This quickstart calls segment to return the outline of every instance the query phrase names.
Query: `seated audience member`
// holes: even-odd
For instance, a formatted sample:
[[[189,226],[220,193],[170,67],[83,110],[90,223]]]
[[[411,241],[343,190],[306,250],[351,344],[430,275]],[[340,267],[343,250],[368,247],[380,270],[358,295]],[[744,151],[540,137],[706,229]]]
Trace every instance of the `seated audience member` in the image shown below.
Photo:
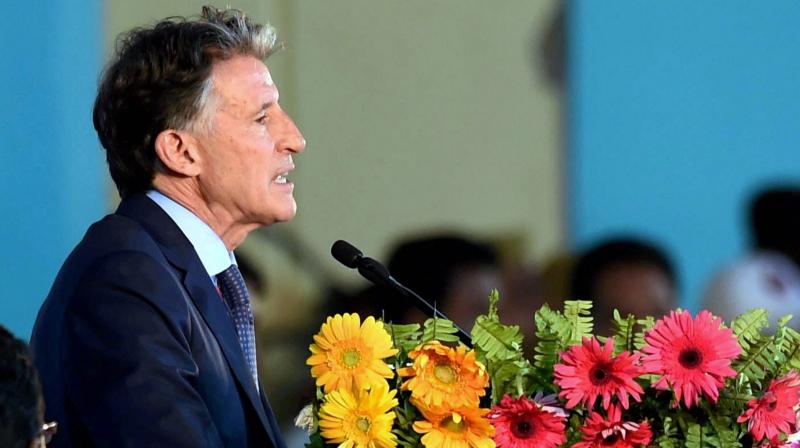
[[[4,448],[43,448],[55,429],[55,424],[43,425],[43,403],[39,379],[25,343],[14,337],[5,327],[0,326],[0,446]]]
[[[715,276],[703,299],[703,307],[722,317],[727,321],[752,308],[765,308],[770,314],[770,320],[774,323],[777,318],[792,313],[796,318],[792,323],[794,328],[800,328],[800,322],[797,318],[800,313],[800,231],[800,189],[790,188],[773,188],[762,191],[753,198],[749,209],[753,251],[742,259],[732,263]]]
[[[677,283],[675,273],[667,255],[660,249],[648,242],[629,238],[621,238],[608,240],[590,248],[581,255],[575,265],[571,279],[571,299],[592,300],[594,304],[595,334],[608,335],[612,329],[611,322],[614,308],[618,310],[622,316],[633,314],[640,318],[648,314],[658,318],[677,305]]]
[[[387,266],[392,276],[424,298],[468,332],[471,328],[475,317],[486,312],[488,294],[492,289],[499,288],[501,280],[497,255],[491,246],[459,236],[442,235],[408,240],[399,244],[391,253]],[[386,320],[401,323],[422,322],[427,316],[417,309],[411,300],[385,288],[372,285],[359,293],[345,304],[346,310],[358,312],[364,315],[384,316]]]

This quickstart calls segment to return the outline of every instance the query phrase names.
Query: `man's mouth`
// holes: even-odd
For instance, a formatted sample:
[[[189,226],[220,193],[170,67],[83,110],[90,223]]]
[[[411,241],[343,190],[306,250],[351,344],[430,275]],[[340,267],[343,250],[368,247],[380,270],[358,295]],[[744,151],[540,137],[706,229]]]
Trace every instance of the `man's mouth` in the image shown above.
[[[288,178],[288,172],[286,172],[280,174],[273,179],[273,183],[274,182],[278,184],[286,184],[288,181],[287,176]]]

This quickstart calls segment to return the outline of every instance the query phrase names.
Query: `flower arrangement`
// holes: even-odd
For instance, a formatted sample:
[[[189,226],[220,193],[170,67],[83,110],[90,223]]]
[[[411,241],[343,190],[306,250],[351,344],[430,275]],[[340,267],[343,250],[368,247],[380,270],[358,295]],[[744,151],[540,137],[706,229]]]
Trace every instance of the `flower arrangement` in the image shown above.
[[[517,326],[503,325],[497,312],[498,292],[491,292],[487,314],[478,317],[471,332],[473,348],[460,344],[454,324],[442,319],[430,319],[422,325],[385,323],[353,314],[329,316],[310,347],[311,355],[307,362],[318,387],[317,400],[301,414],[312,436],[309,447],[375,448],[402,447],[447,448],[620,447],[800,447],[797,416],[800,403],[800,333],[787,326],[791,316],[781,318],[771,330],[765,309],[753,309],[727,325],[706,310],[694,315],[685,310],[676,310],[660,318],[613,315],[613,335],[594,335],[590,301],[567,301],[560,312],[545,305],[535,313],[536,339],[533,357],[526,357],[522,348],[523,336]]]

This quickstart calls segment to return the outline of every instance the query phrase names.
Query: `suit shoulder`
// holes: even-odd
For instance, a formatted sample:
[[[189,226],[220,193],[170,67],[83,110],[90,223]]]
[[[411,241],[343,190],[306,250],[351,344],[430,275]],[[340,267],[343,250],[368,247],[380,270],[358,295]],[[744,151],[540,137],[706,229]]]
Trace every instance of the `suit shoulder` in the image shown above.
[[[158,297],[158,293],[175,295],[180,288],[176,270],[165,258],[160,247],[149,233],[136,221],[117,214],[107,216],[90,227],[81,241],[75,248],[62,266],[40,311],[40,319],[46,316],[63,316],[66,309],[72,306],[75,300],[89,299],[79,291],[91,288],[95,291],[110,290],[124,291],[151,300]]]

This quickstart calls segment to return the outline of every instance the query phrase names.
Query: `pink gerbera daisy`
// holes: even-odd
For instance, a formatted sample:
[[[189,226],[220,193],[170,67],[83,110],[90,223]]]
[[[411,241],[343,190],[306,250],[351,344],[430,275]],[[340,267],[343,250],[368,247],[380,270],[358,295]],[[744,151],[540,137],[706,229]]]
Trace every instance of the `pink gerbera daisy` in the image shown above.
[[[491,413],[487,416],[495,428],[495,435],[494,440],[498,448],[554,448],[566,442],[565,431],[565,415],[549,411],[535,401],[523,396],[515,400],[506,394],[497,406],[493,407]]]
[[[561,355],[563,362],[554,366],[555,383],[562,389],[559,396],[567,399],[566,408],[573,408],[582,402],[589,410],[593,407],[597,397],[602,396],[602,403],[604,410],[609,408],[612,396],[616,395],[625,410],[629,407],[629,394],[637,401],[641,400],[640,395],[644,393],[640,385],[634,379],[641,373],[637,363],[640,355],[623,352],[614,358],[612,337],[607,339],[604,347],[601,347],[597,338],[583,338],[582,344],[575,345]]]
[[[645,354],[642,360],[644,368],[647,372],[663,376],[652,385],[657,389],[666,390],[670,388],[674,390],[676,407],[682,398],[687,408],[691,408],[699,399],[701,393],[713,402],[717,400],[719,393],[718,389],[724,386],[725,378],[736,376],[736,372],[730,367],[731,362],[742,352],[731,330],[722,326],[721,320],[707,311],[701,311],[693,320],[690,313],[686,310],[679,312],[673,311],[667,316],[659,320],[645,335],[646,344],[642,350]]]
[[[652,433],[648,422],[639,423],[622,421],[622,412],[620,408],[612,405],[608,411],[608,418],[604,419],[599,413],[591,412],[585,424],[581,429],[583,436],[582,440],[574,445],[573,448],[625,448],[636,447],[649,444],[652,438]]]
[[[800,390],[800,376],[796,371],[792,371],[778,379],[771,381],[765,393],[759,398],[748,402],[748,408],[737,420],[740,424],[748,420],[748,430],[758,442],[764,438],[775,439],[782,433],[790,433],[796,431],[796,416],[794,408],[798,403]]]

